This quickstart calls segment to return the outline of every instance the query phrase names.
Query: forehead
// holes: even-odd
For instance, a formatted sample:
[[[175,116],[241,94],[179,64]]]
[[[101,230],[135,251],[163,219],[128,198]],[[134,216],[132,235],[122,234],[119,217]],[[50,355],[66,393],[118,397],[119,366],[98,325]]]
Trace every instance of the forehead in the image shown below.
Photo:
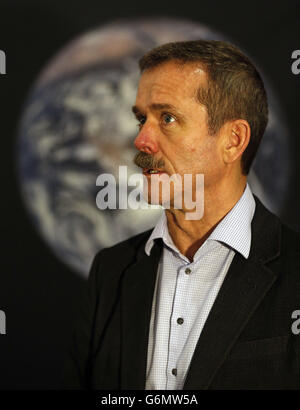
[[[200,85],[205,86],[206,84],[206,73],[201,67],[199,63],[189,63],[181,64],[171,61],[145,71],[140,78],[136,101],[136,102],[142,104],[161,103],[182,103],[183,101],[195,101],[196,92]]]

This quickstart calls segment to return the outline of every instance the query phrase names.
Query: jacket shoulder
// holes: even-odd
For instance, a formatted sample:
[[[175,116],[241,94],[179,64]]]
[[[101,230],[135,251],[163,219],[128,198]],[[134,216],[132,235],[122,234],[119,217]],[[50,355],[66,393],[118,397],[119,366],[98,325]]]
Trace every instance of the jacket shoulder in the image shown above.
[[[146,243],[153,229],[154,228],[151,229],[143,232],[133,236],[114,245],[113,246],[104,248],[99,251],[96,255],[107,255],[111,256],[122,253],[131,252],[135,253],[141,249]]]
[[[282,231],[282,245],[287,254],[294,257],[295,259],[300,260],[300,233],[294,230],[288,226],[282,223],[281,225]]]
[[[94,257],[91,266],[89,274],[89,280],[98,283],[97,287],[105,280],[116,279],[121,276],[123,271],[136,260],[138,253],[143,251],[147,240],[151,233],[152,229],[150,229],[118,243],[110,247],[104,248],[98,251]],[[107,273],[104,276],[103,272]]]

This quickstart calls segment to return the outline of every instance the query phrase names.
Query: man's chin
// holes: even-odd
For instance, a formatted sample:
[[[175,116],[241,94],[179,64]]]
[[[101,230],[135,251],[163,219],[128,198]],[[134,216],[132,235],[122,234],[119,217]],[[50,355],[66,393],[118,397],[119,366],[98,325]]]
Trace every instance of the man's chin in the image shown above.
[[[152,200],[151,195],[147,195],[149,196],[144,196],[144,201],[148,203],[148,205],[159,206],[163,206],[162,203],[162,202],[161,198],[157,199],[153,199]]]

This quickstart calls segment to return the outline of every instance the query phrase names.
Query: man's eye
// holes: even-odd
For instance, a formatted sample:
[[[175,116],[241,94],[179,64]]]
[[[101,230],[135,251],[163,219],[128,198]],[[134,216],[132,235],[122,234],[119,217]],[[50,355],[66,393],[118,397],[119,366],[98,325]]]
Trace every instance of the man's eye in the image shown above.
[[[138,122],[137,126],[140,128],[144,125],[146,121],[146,117],[141,117],[137,118]]]
[[[163,114],[162,117],[164,122],[167,124],[171,123],[175,121],[175,119],[172,115],[168,114]]]

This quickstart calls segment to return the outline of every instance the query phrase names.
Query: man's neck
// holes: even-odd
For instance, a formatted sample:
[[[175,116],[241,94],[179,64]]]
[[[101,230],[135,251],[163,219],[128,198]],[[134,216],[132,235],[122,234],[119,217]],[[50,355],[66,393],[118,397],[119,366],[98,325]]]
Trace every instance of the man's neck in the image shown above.
[[[206,189],[204,196],[204,212],[203,217],[199,220],[187,220],[185,211],[178,209],[167,209],[166,214],[169,233],[174,243],[180,252],[192,261],[195,253],[210,235],[211,233],[219,223],[234,206],[238,201],[242,195],[246,186],[247,181],[245,177],[240,183],[229,188],[224,186],[217,189],[215,187],[209,191]]]

